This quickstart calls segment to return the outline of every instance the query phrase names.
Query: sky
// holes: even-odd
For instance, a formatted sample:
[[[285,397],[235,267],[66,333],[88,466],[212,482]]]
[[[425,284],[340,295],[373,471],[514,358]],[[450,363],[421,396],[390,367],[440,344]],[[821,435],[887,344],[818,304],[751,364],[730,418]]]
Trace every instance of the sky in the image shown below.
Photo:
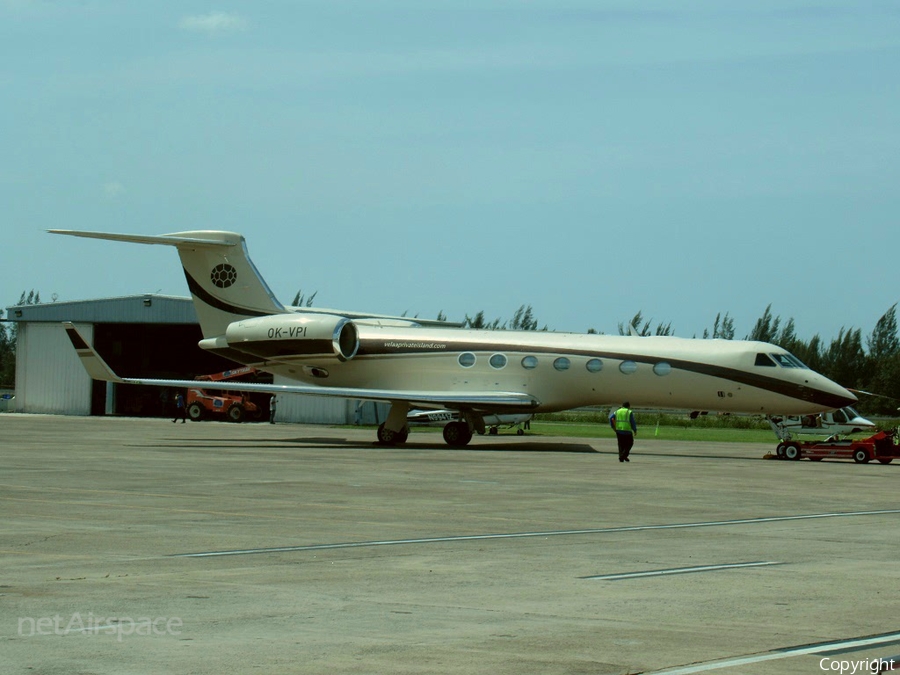
[[[0,0],[0,308],[16,304],[23,290],[38,290],[44,303],[146,293],[189,295],[176,255],[170,248],[65,238],[45,233],[50,228],[153,234],[217,228],[242,233],[259,270],[282,303],[316,291],[315,306],[433,318],[441,311],[454,322],[483,310],[488,319],[509,320],[520,305],[531,305],[540,324],[559,331],[614,333],[637,312],[685,337],[699,336],[727,311],[741,339],[770,304],[773,315],[794,320],[799,337],[835,338],[841,328],[861,328],[865,336],[900,297],[900,3],[889,1],[768,0],[700,1],[507,0],[257,1]]]

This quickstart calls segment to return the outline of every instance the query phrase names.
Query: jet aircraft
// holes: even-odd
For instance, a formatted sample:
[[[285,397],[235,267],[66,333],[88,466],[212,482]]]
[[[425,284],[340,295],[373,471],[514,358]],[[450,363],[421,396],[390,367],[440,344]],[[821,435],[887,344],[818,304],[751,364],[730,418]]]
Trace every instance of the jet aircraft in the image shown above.
[[[249,257],[244,236],[224,231],[188,231],[158,236],[53,230],[57,234],[134,243],[176,247],[203,333],[199,347],[242,364],[286,378],[296,384],[227,383],[222,389],[320,395],[390,402],[390,413],[376,435],[385,444],[404,443],[408,435],[407,415],[412,407],[456,410],[460,418],[444,426],[443,439],[452,446],[465,446],[476,432],[484,432],[486,416],[558,411],[584,406],[618,404],[627,399],[635,407],[788,415],[807,415],[842,408],[858,400],[851,392],[812,370],[782,348],[763,342],[677,338],[668,336],[642,337],[534,331],[500,331],[467,329],[434,322],[366,313],[304,307],[286,307],[276,299]],[[196,385],[192,380],[160,380],[119,376],[111,370],[70,323],[66,331],[93,379],[180,388]]]

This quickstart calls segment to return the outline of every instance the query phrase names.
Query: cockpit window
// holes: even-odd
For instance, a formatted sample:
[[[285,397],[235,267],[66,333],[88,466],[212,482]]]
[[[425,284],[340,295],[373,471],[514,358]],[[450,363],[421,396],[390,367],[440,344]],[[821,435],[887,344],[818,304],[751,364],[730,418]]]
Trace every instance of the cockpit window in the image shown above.
[[[758,353],[756,356],[755,366],[764,366],[775,367],[775,363],[767,354],[763,353]]]
[[[789,368],[797,368],[808,369],[808,367],[802,362],[791,354],[784,352],[786,353],[780,353],[770,354],[771,357],[781,366]]]
[[[833,417],[834,421],[839,424],[847,424],[848,420],[847,416],[844,411],[839,409],[834,412]]]

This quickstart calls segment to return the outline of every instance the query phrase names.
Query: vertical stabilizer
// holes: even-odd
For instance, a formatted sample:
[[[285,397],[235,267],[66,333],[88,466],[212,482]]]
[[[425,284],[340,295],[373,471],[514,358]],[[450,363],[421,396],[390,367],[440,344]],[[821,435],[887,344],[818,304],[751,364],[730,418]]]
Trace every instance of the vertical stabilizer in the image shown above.
[[[170,245],[177,248],[204,338],[213,338],[223,334],[230,323],[246,318],[281,313],[286,311],[274,296],[248,256],[245,239],[238,233],[220,231],[190,231],[158,236],[152,236],[57,230],[50,230],[54,233],[82,237],[147,244]]]

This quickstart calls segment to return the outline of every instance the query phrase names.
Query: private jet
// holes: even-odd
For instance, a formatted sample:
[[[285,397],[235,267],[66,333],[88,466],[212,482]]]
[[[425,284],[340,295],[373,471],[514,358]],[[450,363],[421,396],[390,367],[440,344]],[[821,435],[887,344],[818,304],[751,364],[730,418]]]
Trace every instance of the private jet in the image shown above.
[[[476,432],[484,433],[486,416],[558,411],[585,406],[617,405],[627,399],[633,407],[753,413],[767,415],[806,415],[843,408],[858,400],[851,392],[812,370],[782,348],[762,342],[679,338],[670,336],[640,337],[536,331],[474,330],[400,317],[306,307],[286,307],[277,300],[250,259],[243,235],[222,231],[187,231],[159,236],[52,230],[56,234],[177,248],[202,331],[201,348],[248,366],[283,377],[293,384],[229,383],[221,389],[304,394],[390,402],[390,412],[376,434],[381,444],[405,443],[409,432],[407,416],[411,408],[457,411],[459,418],[444,426],[443,439],[451,446],[465,446]],[[67,333],[89,374],[96,380],[173,387],[195,386],[194,380],[162,380],[121,376],[113,372],[72,324],[66,324]]]

